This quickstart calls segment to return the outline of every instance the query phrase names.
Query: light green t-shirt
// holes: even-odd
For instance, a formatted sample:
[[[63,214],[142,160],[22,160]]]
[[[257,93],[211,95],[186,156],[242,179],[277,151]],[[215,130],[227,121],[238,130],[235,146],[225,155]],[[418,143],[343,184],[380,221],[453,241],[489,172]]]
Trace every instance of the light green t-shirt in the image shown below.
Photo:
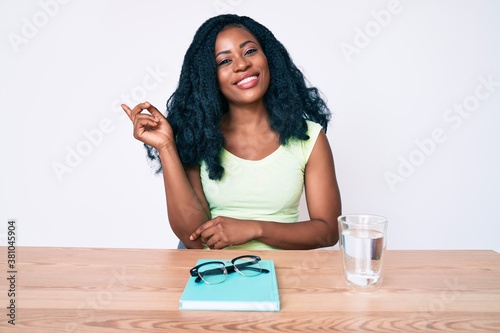
[[[281,145],[275,152],[260,160],[246,160],[238,157],[223,148],[221,161],[225,171],[222,179],[218,181],[209,179],[206,164],[202,162],[200,171],[203,190],[210,207],[212,218],[223,216],[239,219],[269,221],[288,223],[297,222],[299,214],[298,207],[304,184],[304,173],[307,162],[322,127],[316,123],[307,120],[309,140],[292,139],[286,146]],[[272,249],[274,248],[255,240],[238,246],[227,247],[226,249],[243,249],[247,250],[264,249]]]

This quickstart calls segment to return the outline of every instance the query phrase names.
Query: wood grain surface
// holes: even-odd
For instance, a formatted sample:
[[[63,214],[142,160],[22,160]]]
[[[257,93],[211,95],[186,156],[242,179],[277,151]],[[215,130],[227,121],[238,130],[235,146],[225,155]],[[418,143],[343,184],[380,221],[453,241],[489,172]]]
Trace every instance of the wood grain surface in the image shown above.
[[[189,277],[189,270],[200,258],[229,259],[248,252],[230,251],[68,248],[18,247],[16,251],[15,311],[15,325],[8,324],[9,286],[6,247],[0,250],[0,267],[4,276],[0,281],[0,306],[4,309],[0,321],[0,332],[52,333],[100,332],[104,333],[135,332],[321,332],[332,331],[355,332],[500,332],[500,254],[493,251],[407,251],[387,250],[384,268],[384,282],[380,289],[369,292],[353,291],[347,288],[343,277],[340,251],[335,250],[291,251],[250,251],[266,259],[275,260],[281,304],[281,312],[182,311],[178,309],[180,296]]]

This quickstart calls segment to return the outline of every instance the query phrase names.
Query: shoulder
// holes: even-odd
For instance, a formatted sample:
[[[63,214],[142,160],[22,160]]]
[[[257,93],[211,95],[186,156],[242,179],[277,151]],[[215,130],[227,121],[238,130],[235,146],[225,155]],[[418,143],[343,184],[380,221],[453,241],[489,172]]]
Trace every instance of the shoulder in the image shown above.
[[[321,125],[317,123],[312,121],[306,120],[307,125],[308,129],[307,130],[307,134],[309,137],[309,139],[302,141],[302,147],[304,155],[304,157],[305,157],[307,161],[315,145],[318,138],[322,132],[322,127]]]
[[[305,167],[318,139],[322,132],[322,126],[319,124],[312,121],[306,120],[307,129],[305,134],[309,137],[306,139],[301,139],[295,138],[290,141],[286,146],[286,150],[296,156],[300,161],[302,167]]]
[[[315,122],[308,120],[306,120],[307,128],[307,135],[311,138],[308,140],[316,140],[316,139],[321,131],[322,131],[322,126],[319,124]]]

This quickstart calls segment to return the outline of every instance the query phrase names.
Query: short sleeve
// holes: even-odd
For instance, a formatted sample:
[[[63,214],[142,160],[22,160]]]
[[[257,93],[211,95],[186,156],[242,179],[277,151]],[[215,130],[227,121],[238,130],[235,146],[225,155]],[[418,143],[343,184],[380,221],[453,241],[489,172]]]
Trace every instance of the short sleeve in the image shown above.
[[[309,136],[309,140],[302,141],[302,149],[304,165],[306,164],[311,154],[318,137],[321,130],[322,130],[322,126],[320,124],[310,121],[306,121],[308,128],[307,135]]]

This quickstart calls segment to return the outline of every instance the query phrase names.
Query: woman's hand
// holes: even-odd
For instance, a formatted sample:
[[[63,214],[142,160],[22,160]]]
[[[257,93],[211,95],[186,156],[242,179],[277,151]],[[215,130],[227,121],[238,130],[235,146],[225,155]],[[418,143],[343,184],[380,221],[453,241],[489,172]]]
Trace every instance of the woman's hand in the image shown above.
[[[133,129],[134,138],[159,150],[162,148],[172,146],[175,142],[172,128],[164,116],[153,106],[148,102],[137,104],[133,109],[124,104],[120,105],[132,122],[134,130]],[[146,110],[150,113],[141,113]]]
[[[238,245],[243,244],[255,238],[258,232],[258,221],[253,221],[241,220],[220,216],[206,222],[196,229],[194,233],[190,237],[191,240],[195,240],[200,237],[202,243],[212,249],[222,249],[228,246]]]

